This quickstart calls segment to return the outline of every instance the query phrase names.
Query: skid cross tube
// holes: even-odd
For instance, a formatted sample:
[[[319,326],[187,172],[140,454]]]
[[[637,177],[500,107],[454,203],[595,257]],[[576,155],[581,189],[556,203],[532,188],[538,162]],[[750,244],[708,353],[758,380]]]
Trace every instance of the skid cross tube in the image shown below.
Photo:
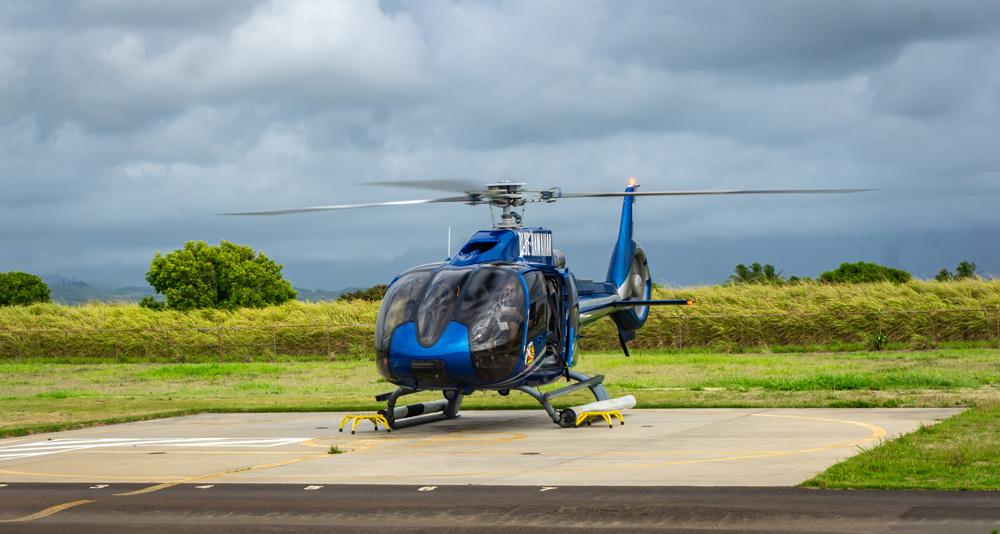
[[[521,386],[515,389],[531,396],[540,403],[553,421],[563,427],[575,427],[575,420],[565,418],[551,406],[550,400],[582,389],[586,387],[590,389],[597,401],[610,400],[610,396],[602,385],[604,375],[599,375],[592,377],[573,371],[567,371],[567,378],[577,382],[542,395],[537,389],[526,386]]]
[[[394,405],[399,397],[415,393],[415,389],[400,386],[393,392],[376,396],[377,401],[387,401],[387,407],[377,413],[384,416],[388,426],[392,429],[398,429],[458,417],[458,412],[464,397],[463,393],[455,391],[452,397],[448,398],[447,391],[444,399],[422,403],[418,403],[398,408]],[[397,410],[401,411],[398,415]]]

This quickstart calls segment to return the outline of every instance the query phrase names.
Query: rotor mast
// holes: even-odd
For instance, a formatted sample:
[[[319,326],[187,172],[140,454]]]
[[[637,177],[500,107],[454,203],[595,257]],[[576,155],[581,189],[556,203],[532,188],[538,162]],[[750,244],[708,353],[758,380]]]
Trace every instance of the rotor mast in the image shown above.
[[[502,209],[499,223],[494,224],[494,229],[522,229],[522,216],[512,210],[512,208],[521,207],[526,203],[525,196],[522,192],[522,186],[527,184],[507,181],[487,184],[486,196],[491,205]]]

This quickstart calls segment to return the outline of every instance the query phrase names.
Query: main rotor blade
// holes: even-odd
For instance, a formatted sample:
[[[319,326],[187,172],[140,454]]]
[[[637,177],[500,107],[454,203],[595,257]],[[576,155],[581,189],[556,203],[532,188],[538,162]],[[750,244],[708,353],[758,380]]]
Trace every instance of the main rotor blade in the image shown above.
[[[387,206],[397,206],[417,204],[439,203],[450,202],[465,202],[470,200],[468,196],[434,199],[393,201],[374,203],[360,204],[323,206],[300,208],[276,210],[266,210],[245,212],[225,213],[219,215],[276,215],[348,209]]]
[[[439,180],[417,180],[395,181],[386,181],[364,182],[363,185],[372,185],[396,187],[406,187],[410,188],[454,192],[463,192],[476,191],[483,188],[482,184],[479,184],[467,181],[447,179]]]
[[[641,196],[680,196],[703,195],[725,195],[748,194],[808,194],[812,193],[821,194],[862,192],[876,190],[872,188],[862,188],[860,189],[795,189],[773,190],[713,190],[679,191],[663,191],[592,193],[562,193],[559,198],[606,197]]]

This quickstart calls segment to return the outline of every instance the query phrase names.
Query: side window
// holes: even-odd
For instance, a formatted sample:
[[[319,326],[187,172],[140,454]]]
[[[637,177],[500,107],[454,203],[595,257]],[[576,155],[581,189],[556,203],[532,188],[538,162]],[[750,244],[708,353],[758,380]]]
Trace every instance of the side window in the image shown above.
[[[530,271],[523,274],[527,284],[529,301],[528,326],[528,339],[531,340],[541,335],[546,330],[548,315],[548,302],[544,278],[540,272],[536,271]]]

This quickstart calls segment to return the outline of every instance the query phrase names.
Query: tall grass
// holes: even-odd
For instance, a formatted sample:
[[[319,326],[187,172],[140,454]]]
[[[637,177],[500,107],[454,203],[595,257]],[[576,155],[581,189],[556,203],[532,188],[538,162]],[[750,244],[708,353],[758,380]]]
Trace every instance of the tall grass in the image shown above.
[[[694,298],[695,306],[652,308],[646,325],[629,347],[638,349],[703,349],[721,352],[841,350],[865,350],[878,334],[886,336],[890,348],[934,348],[954,342],[999,346],[1000,281],[967,280],[963,281],[826,285],[814,283],[780,286],[750,285],[657,289],[653,298]],[[261,309],[174,311],[154,311],[134,305],[94,303],[82,306],[43,304],[0,308],[0,361],[33,359],[118,362],[144,361],[169,362],[255,361],[292,359],[367,358],[373,353],[373,329],[379,303],[359,301],[321,303],[293,302]],[[613,322],[604,319],[583,330],[582,350],[617,350],[618,340]]]
[[[948,341],[997,341],[1000,310],[1000,281],[965,280],[948,282],[913,281],[905,284],[881,283],[832,285],[811,283],[778,286],[758,284],[659,289],[654,292],[654,299],[694,298],[695,306],[652,308],[646,325],[632,344],[637,348],[679,348],[702,347],[723,352],[737,352],[753,347],[790,347],[794,350],[807,350],[813,346],[845,344],[847,350],[865,349],[877,334],[885,335],[893,348],[929,348]],[[614,324],[603,320],[584,332],[583,349],[612,350],[618,345]]]

